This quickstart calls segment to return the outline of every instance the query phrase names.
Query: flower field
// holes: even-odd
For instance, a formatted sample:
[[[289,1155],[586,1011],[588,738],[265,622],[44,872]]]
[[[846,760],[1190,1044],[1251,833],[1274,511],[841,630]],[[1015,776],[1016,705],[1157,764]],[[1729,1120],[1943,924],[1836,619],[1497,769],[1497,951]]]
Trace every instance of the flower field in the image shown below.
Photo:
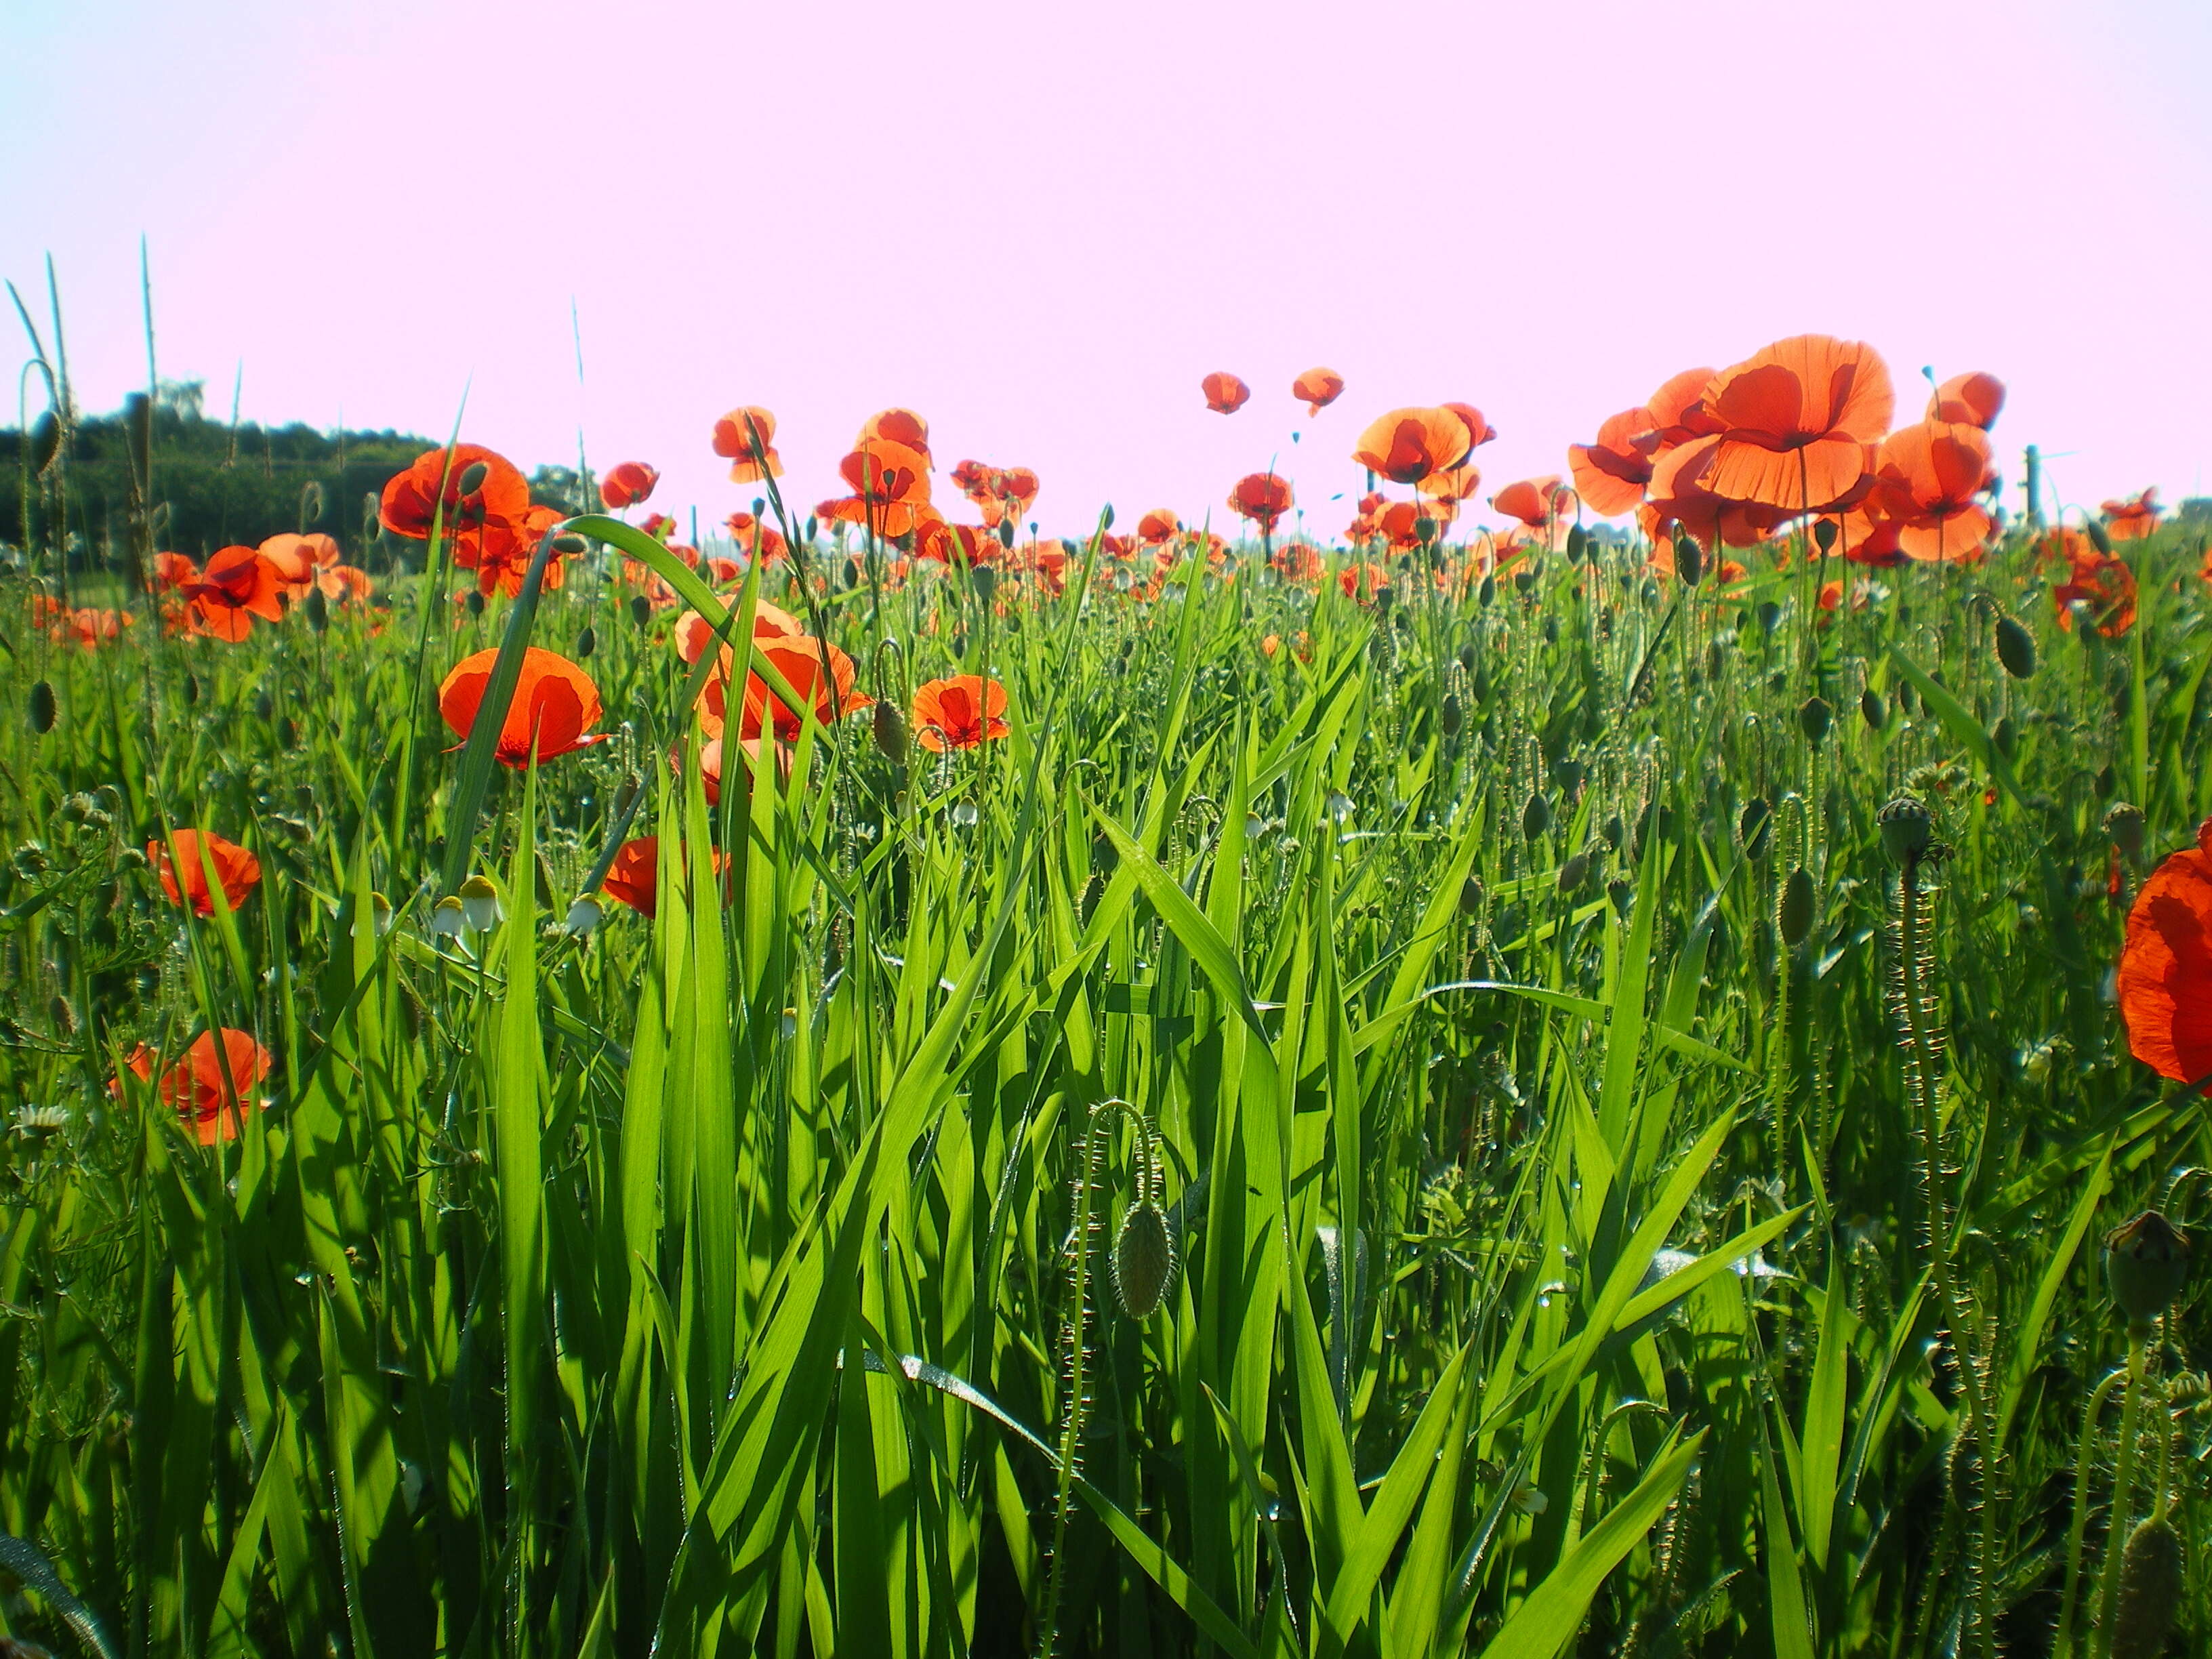
[[[134,511],[96,554],[71,537],[68,422],[34,433],[0,586],[0,1633],[60,1653],[214,1656],[1077,1654],[2152,1656],[2212,1643],[2212,1336],[2189,1267],[2212,1202],[2212,555],[2151,495],[2062,512],[2035,476],[2000,510],[2003,386],[1987,374],[1905,387],[1870,346],[1808,335],[1677,377],[1563,451],[1558,477],[1485,482],[1486,414],[1463,403],[1367,413],[1328,368],[1270,392],[1219,372],[1193,391],[1227,419],[1272,402],[1368,474],[1341,534],[1309,534],[1295,477],[1262,466],[1212,509],[1105,509],[1087,537],[1041,538],[1030,470],[943,456],[910,410],[870,416],[833,480],[786,477],[766,408],[698,422],[732,481],[716,536],[684,546],[644,462],[607,467],[587,512],[546,502],[494,447],[434,447],[371,501],[362,531],[180,551],[163,545],[160,450],[135,456]]]

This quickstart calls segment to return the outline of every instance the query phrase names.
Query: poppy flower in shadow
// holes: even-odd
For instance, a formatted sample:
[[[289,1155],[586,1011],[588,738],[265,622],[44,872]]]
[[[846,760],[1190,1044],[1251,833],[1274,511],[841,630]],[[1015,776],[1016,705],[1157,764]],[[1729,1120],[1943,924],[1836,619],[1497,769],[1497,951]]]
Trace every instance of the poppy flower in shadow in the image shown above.
[[[652,494],[659,478],[656,469],[641,461],[625,461],[611,466],[599,484],[600,501],[608,509],[618,511],[644,502]]]
[[[1962,422],[1986,430],[1993,424],[2003,405],[2007,389],[1995,376],[1981,372],[1969,372],[1942,381],[1931,396],[1926,418],[1932,422]]]
[[[471,546],[455,545],[456,567],[476,570],[479,591],[488,596],[495,592],[511,599],[520,594],[530,565],[544,538],[560,523],[562,516],[556,508],[532,505],[518,516],[487,519]],[[562,556],[556,552],[549,556],[541,586],[547,590],[561,588],[564,580]]]
[[[1408,407],[1389,411],[1369,424],[1356,444],[1352,458],[1370,471],[1400,483],[1414,484],[1434,473],[1446,471],[1462,464],[1474,444],[1468,423],[1461,415],[1445,408]]]
[[[219,1031],[204,1032],[190,1045],[183,1056],[163,1074],[159,1089],[160,1098],[179,1113],[204,1146],[235,1139],[242,1109],[262,1104],[254,1098],[252,1088],[270,1073],[273,1057],[247,1032],[226,1027]],[[142,1043],[124,1063],[142,1081],[152,1081],[153,1055]]]
[[[2131,629],[2136,617],[2138,587],[2134,572],[2124,560],[2093,551],[2087,558],[2075,561],[2069,580],[2056,585],[2051,592],[2061,629],[2071,632],[2077,606],[2083,611],[2101,636],[2118,639]]]
[[[188,604],[192,630],[236,643],[247,638],[256,617],[275,623],[283,621],[283,585],[277,568],[256,549],[232,545],[212,555],[197,580],[181,590]]]
[[[1178,515],[1170,509],[1158,508],[1147,512],[1139,518],[1137,531],[1138,539],[1146,545],[1156,547],[1171,540],[1181,532],[1182,526]]]
[[[1003,716],[1008,702],[1004,684],[971,673],[927,681],[916,689],[912,707],[911,728],[917,744],[933,752],[978,748],[986,742],[1008,737],[1011,726]]]
[[[416,540],[428,539],[434,520],[441,524],[442,534],[459,544],[473,539],[488,519],[517,517],[530,508],[529,485],[521,472],[502,456],[480,445],[460,444],[429,451],[386,483],[380,501],[380,523],[391,532]]]
[[[1216,372],[1205,376],[1200,383],[1208,409],[1224,415],[1233,413],[1248,401],[1250,394],[1249,386],[1236,375],[1224,372]]]
[[[600,718],[603,707],[594,682],[579,665],[554,652],[536,647],[526,647],[520,677],[495,745],[495,758],[513,769],[529,765],[533,750],[541,763],[607,738],[587,729]],[[464,659],[446,676],[439,692],[440,713],[450,728],[464,743],[471,734],[499,652],[489,647]]]
[[[1717,545],[1741,548],[1759,544],[1790,515],[1784,508],[1723,499],[1708,486],[1722,438],[1712,434],[1657,454],[1653,476],[1647,488],[1645,505],[1638,510],[1638,522],[1654,545],[1651,568],[1672,575],[1674,569],[1670,531],[1678,528],[1693,536],[1709,552]]]
[[[204,918],[215,915],[214,891],[221,891],[226,907],[234,911],[240,907],[261,879],[261,867],[254,853],[214,833],[193,830],[175,830],[167,844],[149,842],[145,851],[169,902]],[[211,887],[208,873],[211,866],[215,880]]]
[[[189,556],[172,551],[159,551],[155,554],[148,577],[149,591],[180,591],[198,579],[198,567]]]
[[[1557,474],[1517,481],[1504,487],[1491,499],[1491,505],[1498,512],[1515,519],[1532,529],[1540,529],[1557,520],[1569,496]]]
[[[1290,482],[1271,472],[1252,473],[1239,480],[1228,496],[1227,504],[1240,515],[1253,521],[1263,535],[1270,535],[1279,519],[1291,510],[1294,504]]]
[[[1883,516],[1897,524],[1897,544],[1908,557],[1919,562],[1970,562],[1978,559],[1991,529],[1991,518],[1977,500],[1991,478],[1991,452],[1988,438],[1979,427],[1966,423],[1929,421],[1899,429],[1884,441],[1876,453],[1875,489]]]
[[[732,460],[729,476],[732,483],[751,483],[782,475],[781,459],[774,446],[775,419],[768,410],[757,406],[741,406],[727,412],[715,422],[712,439],[713,452],[718,456]]]
[[[1866,469],[1866,445],[1878,441],[1888,428],[1895,400],[1887,367],[1870,346],[1821,335],[1803,335],[1778,342],[1714,377],[1702,396],[1705,413],[1719,423],[1719,445],[1705,487],[1725,500],[1808,511],[1838,501],[1860,481]]]
[[[2167,857],[2143,884],[2131,907],[2117,975],[2117,998],[2128,1030],[2130,1052],[2164,1077],[2190,1084],[2212,1085],[2212,818],[2198,828],[2196,846]]]
[[[1594,442],[1569,446],[1571,472],[1577,492],[1590,512],[1607,517],[1628,513],[1642,501],[1653,470],[1652,456],[1659,446],[1660,434],[1647,405],[1616,413],[1602,422]]]
[[[1316,368],[1304,372],[1294,379],[1291,389],[1294,397],[1307,403],[1310,419],[1340,396],[1345,386],[1344,378],[1331,368]]]
[[[854,690],[854,668],[850,658],[841,650],[802,635],[757,641],[757,649],[786,681],[801,708],[811,707],[817,720],[824,724],[872,706],[873,700]],[[738,736],[747,743],[770,732],[780,742],[795,743],[805,728],[805,719],[775,694],[757,671],[747,672],[739,717]],[[710,682],[702,696],[701,723],[710,736],[722,736],[726,715],[726,684],[719,680]]]
[[[1463,462],[1457,466],[1429,475],[1416,484],[1417,494],[1427,503],[1439,510],[1435,515],[1449,520],[1455,515],[1455,509],[1460,505],[1476,499],[1481,483],[1481,472],[1471,464]]]

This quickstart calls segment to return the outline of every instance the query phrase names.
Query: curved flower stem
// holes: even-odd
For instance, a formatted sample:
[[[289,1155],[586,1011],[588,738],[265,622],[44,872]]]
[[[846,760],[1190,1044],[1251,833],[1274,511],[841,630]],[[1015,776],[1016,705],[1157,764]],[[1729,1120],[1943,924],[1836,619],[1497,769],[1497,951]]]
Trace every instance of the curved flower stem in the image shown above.
[[[2112,1389],[2130,1375],[2124,1368],[2114,1370],[2100,1381],[2088,1400],[2077,1453],[2075,1496],[2067,1541],[2066,1568],[2062,1604],[2055,1637],[2052,1659],[2070,1659],[2075,1613],[2079,1602],[2080,1581],[2088,1508],[2088,1491],[2096,1424]]]
[[[2091,1650],[2095,1656],[2109,1655],[2112,1642],[2112,1622],[2118,1598],[2122,1557],[2129,1528],[2142,1399],[2144,1390],[2149,1327],[2130,1326],[2126,1388],[2113,1491],[2109,1507],[2104,1562],[2100,1571],[2096,1620]]]

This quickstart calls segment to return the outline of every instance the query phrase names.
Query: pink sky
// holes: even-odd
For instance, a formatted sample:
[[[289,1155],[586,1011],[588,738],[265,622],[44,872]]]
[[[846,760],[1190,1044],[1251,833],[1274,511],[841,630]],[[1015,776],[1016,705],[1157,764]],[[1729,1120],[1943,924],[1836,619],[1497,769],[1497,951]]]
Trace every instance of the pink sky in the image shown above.
[[[137,240],[150,239],[162,374],[204,377],[220,414],[241,360],[247,418],[446,433],[467,383],[466,434],[526,464],[573,459],[580,423],[594,465],[640,458],[664,471],[656,505],[713,522],[756,492],[727,483],[707,443],[714,416],[741,401],[773,409],[795,504],[834,493],[836,464],[868,412],[901,403],[930,418],[937,456],[1035,467],[1047,531],[1080,532],[1103,502],[1225,521],[1228,488],[1271,462],[1293,479],[1314,532],[1338,533],[1360,480],[1348,450],[1364,421],[1395,404],[1466,399],[1504,433],[1480,454],[1486,487],[1565,467],[1565,447],[1685,367],[1732,362],[1778,336],[1815,330],[1870,340],[1887,358],[1909,414],[1922,366],[1996,372],[2012,389],[1995,438],[2009,481],[2031,441],[2071,502],[2158,484],[2169,500],[2205,490],[2212,448],[2212,9],[2197,0],[1922,0],[1258,4],[1176,0],[608,7],[392,0],[361,6],[77,1],[0,13],[0,270],[33,299],[55,255],[81,404],[105,410],[143,380]],[[1345,374],[1343,398],[1309,422],[1287,385],[1316,363]],[[1237,416],[1206,412],[1197,383],[1220,368],[1255,388]],[[571,299],[582,321],[583,385],[570,341]]]

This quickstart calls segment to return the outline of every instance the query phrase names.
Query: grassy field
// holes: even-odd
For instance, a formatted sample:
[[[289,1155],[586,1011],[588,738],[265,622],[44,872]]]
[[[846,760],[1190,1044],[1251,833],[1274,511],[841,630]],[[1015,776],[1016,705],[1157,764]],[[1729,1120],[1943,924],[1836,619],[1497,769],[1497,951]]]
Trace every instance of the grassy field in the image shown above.
[[[15,1120],[0,1142],[0,1628],[60,1651],[124,1655],[1161,1654],[2142,1655],[2212,1640],[2212,1413],[2200,1294],[2130,1322],[2106,1293],[2104,1239],[2139,1211],[2205,1213],[2203,1102],[2131,1058],[2112,984],[2136,887],[2212,810],[2212,622],[2198,544],[2174,529],[2111,544],[2136,611],[2055,605],[2064,550],[2022,525],[1974,563],[1847,564],[1797,527],[1690,581],[1692,550],[1548,532],[1506,548],[1425,517],[1407,544],[1130,546],[1131,514],[1087,538],[934,564],[858,527],[778,516],[791,556],[722,572],[608,514],[534,526],[511,592],[462,605],[453,523],[433,513],[424,572],[289,605],[235,641],[192,634],[145,594],[117,640],[52,637],[58,563],[34,528],[5,577],[1,1071]],[[573,661],[604,705],[497,761],[489,718],[448,729],[440,689],[473,653],[490,709],[544,684],[526,643]],[[970,732],[919,688],[967,673],[1004,687],[1004,737]],[[850,697],[817,699],[783,615],[850,657]],[[188,828],[251,848],[259,878],[226,897],[222,869],[161,840]],[[268,1066],[193,1066],[194,1038],[225,1030]],[[737,684],[749,662],[762,738],[742,761]],[[711,793],[700,752],[725,718],[731,754]]]

